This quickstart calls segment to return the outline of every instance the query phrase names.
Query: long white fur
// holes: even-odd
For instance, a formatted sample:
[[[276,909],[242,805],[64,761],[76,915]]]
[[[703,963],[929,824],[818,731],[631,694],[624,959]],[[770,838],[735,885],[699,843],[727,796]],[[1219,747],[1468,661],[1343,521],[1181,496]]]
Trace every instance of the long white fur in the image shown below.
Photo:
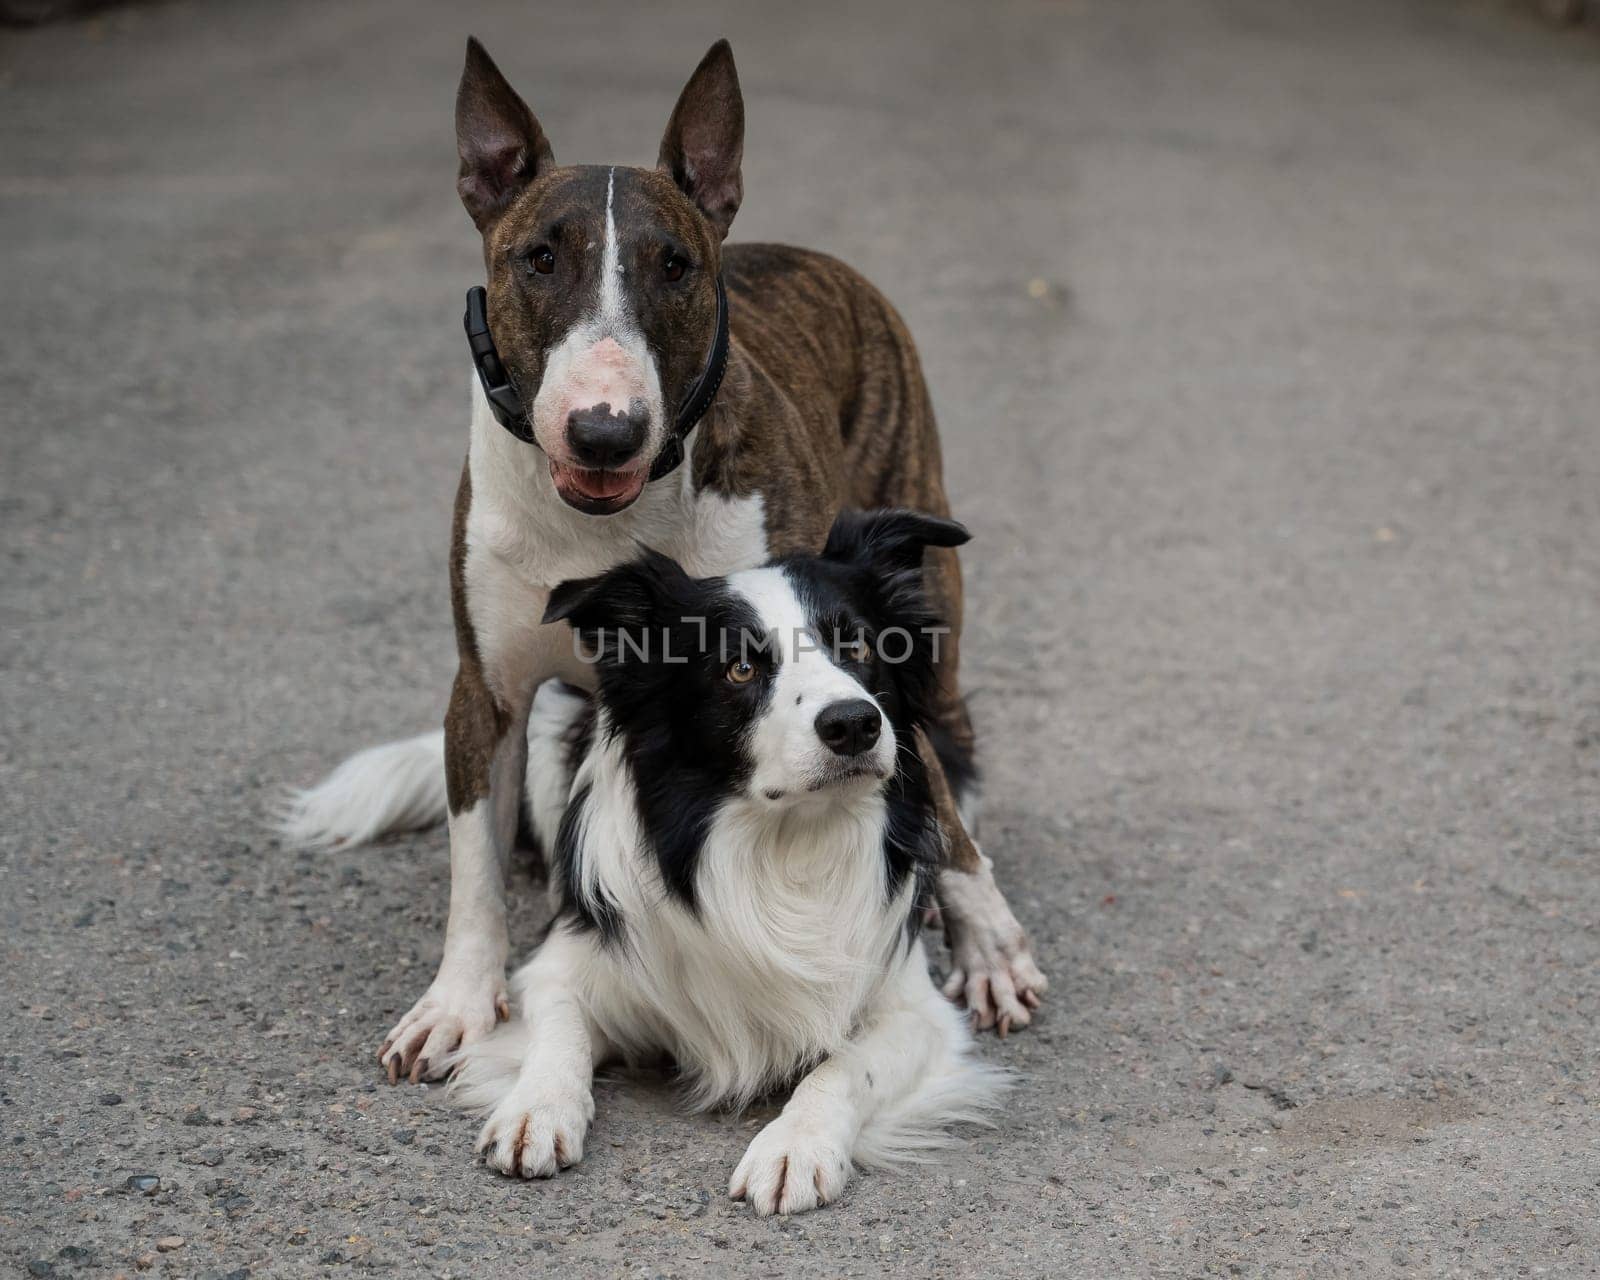
[[[443,820],[446,810],[443,732],[433,732],[368,748],[343,761],[325,780],[313,787],[289,792],[277,823],[283,837],[295,847],[320,848],[364,844],[386,833],[430,827]]]
[[[783,666],[765,720],[752,737],[764,786],[782,777],[787,798],[774,804],[760,786],[725,801],[713,819],[697,871],[698,917],[667,894],[644,836],[626,756],[601,715],[588,752],[569,779],[563,758],[565,736],[584,704],[569,692],[540,692],[530,724],[529,819],[551,841],[569,797],[587,787],[578,838],[577,893],[611,902],[624,920],[624,942],[611,946],[562,922],[512,981],[519,1016],[453,1057],[454,1097],[489,1116],[478,1144],[491,1165],[509,1173],[540,1177],[576,1160],[592,1106],[588,1083],[593,1064],[609,1054],[644,1060],[668,1052],[682,1071],[691,1106],[741,1105],[806,1071],[782,1115],[759,1134],[729,1183],[761,1213],[805,1210],[839,1195],[853,1163],[887,1165],[919,1158],[941,1142],[950,1122],[982,1119],[1004,1085],[1005,1075],[973,1060],[969,1028],[932,986],[922,945],[905,941],[913,886],[908,882],[890,899],[883,851],[886,805],[881,785],[852,784],[813,795],[797,784],[815,776],[815,763],[797,752],[793,724],[814,719],[818,697],[867,692],[821,655],[797,651],[785,635]],[[779,633],[803,612],[778,570],[761,570],[732,579]]]

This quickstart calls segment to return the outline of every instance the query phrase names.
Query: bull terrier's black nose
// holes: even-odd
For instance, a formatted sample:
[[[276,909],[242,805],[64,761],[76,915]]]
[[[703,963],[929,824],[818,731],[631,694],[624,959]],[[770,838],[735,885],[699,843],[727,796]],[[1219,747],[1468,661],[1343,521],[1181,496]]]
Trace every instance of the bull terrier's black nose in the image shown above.
[[[824,707],[817,716],[814,723],[819,738],[835,753],[846,757],[858,755],[872,748],[878,741],[881,730],[881,714],[876,704],[866,699],[857,698],[834,702]]]
[[[567,441],[575,460],[585,468],[609,470],[619,469],[636,456],[647,438],[649,418],[648,406],[644,400],[635,398],[626,412],[612,412],[609,404],[603,402],[587,408],[573,410],[568,414]]]

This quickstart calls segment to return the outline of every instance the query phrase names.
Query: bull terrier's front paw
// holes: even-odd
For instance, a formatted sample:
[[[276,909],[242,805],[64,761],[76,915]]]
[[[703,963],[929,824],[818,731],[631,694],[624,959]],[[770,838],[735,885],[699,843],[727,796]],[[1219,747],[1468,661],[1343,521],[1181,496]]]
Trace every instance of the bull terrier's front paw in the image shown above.
[[[1028,1026],[1049,982],[1033,960],[1028,939],[993,880],[991,859],[981,856],[978,871],[968,873],[947,868],[940,872],[938,890],[952,962],[942,993],[969,1008],[976,1030],[995,1028],[1003,1039],[1012,1029]]]
[[[496,1107],[481,1131],[476,1146],[489,1166],[505,1174],[527,1178],[549,1177],[581,1160],[586,1133],[595,1113],[591,1090],[578,1086],[545,1085],[528,1089],[520,1086]]]
[[[786,1113],[766,1126],[753,1140],[729,1181],[729,1197],[746,1200],[759,1216],[805,1212],[836,1200],[842,1193],[851,1172],[851,1152],[822,1126]]]
[[[443,969],[425,994],[392,1029],[378,1052],[391,1084],[407,1077],[412,1083],[444,1077],[443,1061],[450,1053],[487,1035],[497,1022],[510,1016],[503,969],[476,974],[446,973]]]

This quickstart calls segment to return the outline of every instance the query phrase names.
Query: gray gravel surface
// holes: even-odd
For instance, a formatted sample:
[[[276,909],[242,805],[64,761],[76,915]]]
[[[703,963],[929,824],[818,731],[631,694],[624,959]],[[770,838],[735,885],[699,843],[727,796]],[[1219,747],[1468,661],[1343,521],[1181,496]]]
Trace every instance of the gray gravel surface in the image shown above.
[[[1580,1275],[1600,1256],[1596,1056],[1600,922],[1600,44],[1489,4],[1058,0],[762,6],[187,2],[0,36],[0,401],[4,588],[0,608],[0,1259],[27,1274],[753,1276]],[[353,747],[438,723],[453,665],[444,565],[447,512],[465,440],[461,294],[482,268],[453,188],[452,93],[466,33],[485,37],[568,159],[649,162],[675,92],[714,35],[733,37],[750,106],[745,203],[735,233],[834,250],[884,286],[918,334],[941,412],[956,510],[972,524],[968,658],[991,784],[986,839],[1054,983],[1038,1027],[984,1052],[1025,1077],[1003,1122],[924,1170],[859,1178],[838,1207],[793,1221],[760,1221],[722,1197],[728,1172],[763,1116],[686,1118],[654,1076],[605,1082],[588,1157],[556,1182],[514,1184],[473,1165],[474,1124],[431,1089],[380,1085],[375,1046],[433,973],[447,906],[441,833],[328,856],[285,852],[261,828],[276,785],[310,779]],[[514,885],[520,938],[540,922],[540,889],[524,871]]]

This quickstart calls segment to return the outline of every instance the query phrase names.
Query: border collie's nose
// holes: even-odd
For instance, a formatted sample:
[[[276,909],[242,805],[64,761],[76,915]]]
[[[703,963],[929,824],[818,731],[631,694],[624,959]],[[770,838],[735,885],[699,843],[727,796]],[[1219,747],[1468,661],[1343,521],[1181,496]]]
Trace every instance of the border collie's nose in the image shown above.
[[[609,470],[620,468],[637,455],[647,437],[649,413],[646,403],[642,398],[635,398],[626,412],[612,412],[609,404],[604,402],[585,408],[571,410],[567,422],[567,443],[576,461],[585,468]]]
[[[881,730],[881,712],[874,702],[864,699],[856,698],[830,703],[819,712],[814,723],[819,738],[836,754],[847,757],[858,755],[872,748],[878,741]]]

